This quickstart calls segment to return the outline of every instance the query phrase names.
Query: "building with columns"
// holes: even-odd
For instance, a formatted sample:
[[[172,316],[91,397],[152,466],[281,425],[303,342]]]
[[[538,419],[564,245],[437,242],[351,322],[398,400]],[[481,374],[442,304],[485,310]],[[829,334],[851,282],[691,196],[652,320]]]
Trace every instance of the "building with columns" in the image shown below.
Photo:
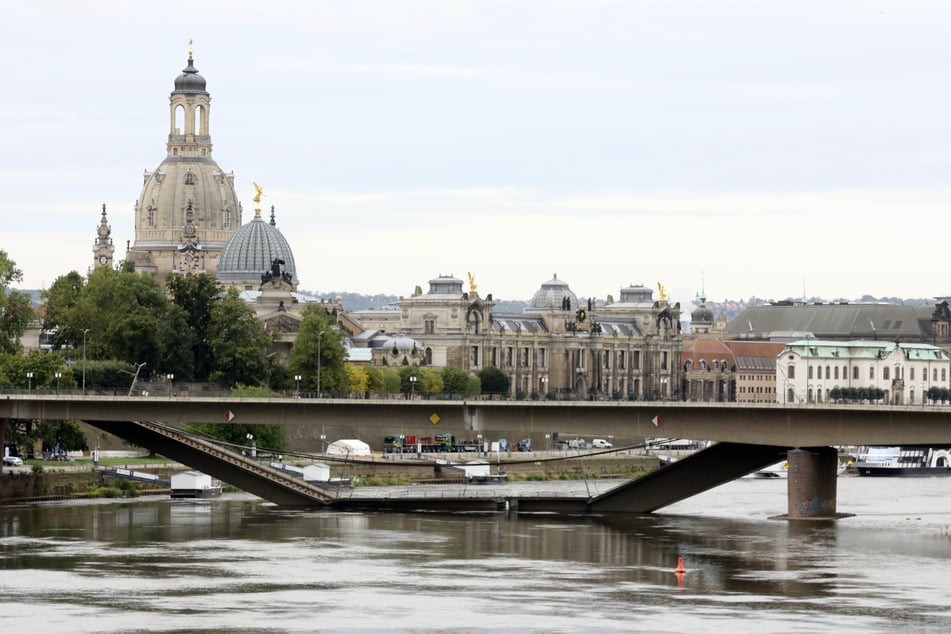
[[[788,343],[776,358],[776,401],[780,403],[814,403],[834,400],[835,390],[873,388],[882,390],[884,402],[897,405],[926,404],[928,391],[934,387],[951,388],[951,358],[945,350],[930,344],[893,342],[872,340],[862,341],[840,341],[809,339]]]
[[[556,275],[537,290],[529,307],[521,314],[495,313],[491,293],[482,299],[471,274],[467,291],[462,280],[451,275],[431,278],[426,294],[418,287],[411,297],[399,299],[394,310],[353,311],[338,319],[355,345],[373,349],[373,365],[386,366],[412,365],[439,368],[451,365],[471,373],[494,365],[512,378],[512,396],[545,398],[654,399],[679,398],[682,379],[679,362],[681,341],[679,304],[671,305],[661,287],[661,299],[654,300],[652,291],[640,285],[622,289],[617,303],[611,296],[605,302],[581,301],[568,285]]]
[[[210,132],[211,97],[206,88],[206,82],[195,67],[190,49],[187,66],[175,80],[169,101],[169,132],[166,147],[166,157],[153,172],[145,171],[143,188],[135,206],[135,239],[127,249],[126,259],[134,263],[136,271],[155,275],[161,282],[172,272],[185,274],[204,272],[216,275],[222,249],[235,230],[242,225],[242,208],[235,191],[233,174],[224,172],[212,157],[212,144]]]

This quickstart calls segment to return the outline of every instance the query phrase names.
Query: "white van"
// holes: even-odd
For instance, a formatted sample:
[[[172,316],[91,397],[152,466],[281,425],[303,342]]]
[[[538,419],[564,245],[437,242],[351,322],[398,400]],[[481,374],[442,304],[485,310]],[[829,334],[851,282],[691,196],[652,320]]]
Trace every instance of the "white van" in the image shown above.
[[[605,439],[594,438],[591,442],[591,447],[593,448],[608,449],[613,448],[613,444]]]

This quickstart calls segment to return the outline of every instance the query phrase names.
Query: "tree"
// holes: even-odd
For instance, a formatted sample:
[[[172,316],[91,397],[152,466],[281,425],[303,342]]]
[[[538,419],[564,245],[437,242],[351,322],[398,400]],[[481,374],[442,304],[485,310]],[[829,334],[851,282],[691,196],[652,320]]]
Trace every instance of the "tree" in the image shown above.
[[[379,367],[367,366],[363,368],[367,377],[367,390],[371,393],[376,394],[385,392],[384,373]]]
[[[72,315],[84,291],[86,279],[74,270],[67,274],[56,279],[49,288],[43,291],[43,297],[45,301],[45,310],[43,318],[43,327],[50,335],[50,342],[54,350],[61,350],[77,339],[75,330],[71,328]]]
[[[391,368],[387,368],[382,371],[383,379],[383,389],[384,393],[393,394],[401,392],[401,377],[398,370]]]
[[[191,373],[197,381],[204,381],[210,376],[213,368],[213,360],[208,331],[211,321],[211,313],[221,291],[220,285],[214,276],[203,273],[198,275],[186,276],[175,274],[170,276],[166,283],[172,302],[184,311],[186,322],[192,331],[191,352],[194,367]]]
[[[347,392],[349,383],[347,373],[344,366],[346,352],[340,341],[341,336],[337,328],[334,318],[321,306],[311,305],[305,308],[299,332],[289,357],[289,367],[292,373],[302,375],[302,389],[325,392]],[[320,383],[318,387],[318,374]]]
[[[446,366],[441,371],[444,387],[444,391],[451,394],[465,394],[467,389],[468,381],[468,376],[464,370],[454,366]]]
[[[239,384],[259,386],[267,384],[269,364],[266,351],[270,341],[270,337],[256,317],[251,307],[241,300],[236,289],[230,288],[224,298],[215,304],[211,312],[211,322],[208,329],[208,335],[214,362],[212,378],[221,380],[232,386]]]
[[[497,367],[493,366],[485,366],[477,373],[481,382],[481,390],[483,393],[508,395],[510,393],[511,383],[510,377]]]
[[[35,316],[29,295],[10,288],[11,283],[22,281],[22,271],[16,267],[15,262],[8,257],[5,251],[0,250],[0,352],[15,352],[21,350],[20,338]]]
[[[364,370],[364,368],[348,363],[345,366],[348,378],[348,392],[361,394],[367,391],[369,382],[367,373]]]

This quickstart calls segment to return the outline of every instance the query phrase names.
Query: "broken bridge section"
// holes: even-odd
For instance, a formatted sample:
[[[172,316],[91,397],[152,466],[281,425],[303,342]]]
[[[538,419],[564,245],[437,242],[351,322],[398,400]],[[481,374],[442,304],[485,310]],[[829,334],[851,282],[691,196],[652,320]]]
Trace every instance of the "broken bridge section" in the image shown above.
[[[589,510],[594,513],[649,513],[785,459],[789,447],[732,443],[718,443],[688,456],[599,496],[592,498],[588,503]]]
[[[334,497],[324,490],[276,470],[261,465],[255,461],[170,427],[155,422],[133,421],[100,421],[86,420],[87,423],[130,442],[210,475],[222,481],[281,506],[322,506],[334,501]]]

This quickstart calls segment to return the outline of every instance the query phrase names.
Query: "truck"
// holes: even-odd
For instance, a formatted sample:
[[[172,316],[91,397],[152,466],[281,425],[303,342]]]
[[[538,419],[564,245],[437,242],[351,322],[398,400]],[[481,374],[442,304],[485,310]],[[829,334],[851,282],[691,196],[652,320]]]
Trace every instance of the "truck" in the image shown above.
[[[385,435],[383,445],[383,453],[417,453],[466,452],[479,451],[477,441],[459,440],[453,435],[448,433],[438,433],[432,436],[421,436],[397,434]]]

